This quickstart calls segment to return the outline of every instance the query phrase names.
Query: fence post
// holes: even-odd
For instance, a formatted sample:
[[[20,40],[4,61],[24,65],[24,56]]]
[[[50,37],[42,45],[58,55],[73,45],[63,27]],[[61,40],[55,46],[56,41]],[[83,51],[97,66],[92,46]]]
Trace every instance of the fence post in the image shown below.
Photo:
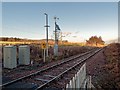
[[[91,81],[91,75],[90,78],[90,88],[92,88]]]
[[[74,76],[72,80],[73,86],[73,88],[72,86],[73,90],[75,90],[75,78]]]
[[[69,84],[66,85],[66,90],[69,90]]]
[[[76,84],[76,88],[79,90],[80,87],[79,82],[79,73],[77,73]]]
[[[76,84],[77,76],[75,73],[75,90],[76,90],[76,86],[77,82]]]
[[[73,86],[72,87],[73,83],[72,85],[72,80],[70,80],[69,85],[70,85],[70,89],[72,90]]]

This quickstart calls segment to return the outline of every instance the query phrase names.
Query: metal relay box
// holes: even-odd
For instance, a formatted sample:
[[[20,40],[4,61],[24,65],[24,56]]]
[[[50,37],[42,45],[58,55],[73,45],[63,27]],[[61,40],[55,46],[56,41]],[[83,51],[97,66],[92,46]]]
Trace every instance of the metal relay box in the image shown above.
[[[19,58],[19,62],[18,60],[19,64],[20,65],[29,65],[30,63],[30,47],[27,45],[22,45],[24,46],[19,46],[19,52],[18,54]]]
[[[3,56],[4,62],[3,60],[4,64],[4,68],[7,68],[12,69],[16,67],[17,67],[17,62],[16,58],[17,60],[16,55],[17,53],[16,46],[4,46],[4,51],[3,49],[4,54],[4,58]]]

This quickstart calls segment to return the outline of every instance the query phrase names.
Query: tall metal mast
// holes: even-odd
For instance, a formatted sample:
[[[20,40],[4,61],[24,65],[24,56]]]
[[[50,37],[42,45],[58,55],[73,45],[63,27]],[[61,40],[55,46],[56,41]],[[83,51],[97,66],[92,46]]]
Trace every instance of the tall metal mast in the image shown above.
[[[56,24],[56,20],[60,18],[54,17],[55,23],[55,40],[54,51],[54,55],[57,56],[58,54],[58,40],[57,31]]]
[[[54,17],[55,23],[55,44],[58,44],[58,40],[57,33],[56,22],[57,18],[58,19],[60,18]]]
[[[46,23],[45,28],[46,26],[46,48],[47,46],[46,51],[46,55],[48,58],[48,27],[50,27],[48,24],[48,14],[44,13],[46,17]]]

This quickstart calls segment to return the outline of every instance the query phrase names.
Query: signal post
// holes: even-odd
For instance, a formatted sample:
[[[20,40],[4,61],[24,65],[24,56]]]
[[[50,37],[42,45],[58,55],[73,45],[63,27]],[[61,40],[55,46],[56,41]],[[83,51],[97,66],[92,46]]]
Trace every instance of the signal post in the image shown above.
[[[46,44],[44,43],[42,43],[41,47],[43,50],[43,62],[46,62],[46,53],[45,55],[46,49]]]

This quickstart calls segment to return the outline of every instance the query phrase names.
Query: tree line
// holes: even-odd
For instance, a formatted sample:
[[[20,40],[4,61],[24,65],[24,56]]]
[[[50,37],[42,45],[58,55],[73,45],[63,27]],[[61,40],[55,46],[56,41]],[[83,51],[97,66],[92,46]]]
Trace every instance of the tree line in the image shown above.
[[[105,43],[102,39],[101,35],[100,37],[94,36],[92,36],[88,39],[90,40],[86,40],[86,44],[89,45],[93,46],[104,45]]]

